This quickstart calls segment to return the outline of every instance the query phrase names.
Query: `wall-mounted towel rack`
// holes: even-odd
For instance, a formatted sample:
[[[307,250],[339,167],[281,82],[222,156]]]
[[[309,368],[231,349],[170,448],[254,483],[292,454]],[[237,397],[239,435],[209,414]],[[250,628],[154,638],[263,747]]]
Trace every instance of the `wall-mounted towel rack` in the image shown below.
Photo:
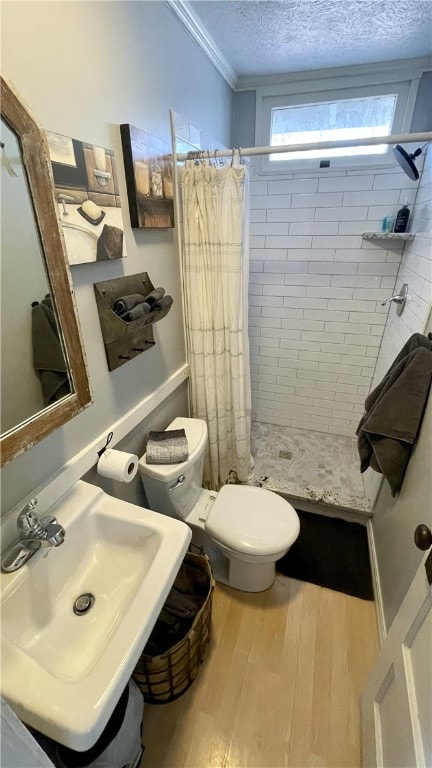
[[[152,326],[168,314],[170,306],[155,310],[131,322],[127,322],[117,315],[113,310],[114,303],[119,297],[134,294],[140,294],[144,297],[153,291],[154,287],[147,272],[101,282],[94,284],[94,288],[108,367],[110,371],[114,370],[153,346],[155,343]]]

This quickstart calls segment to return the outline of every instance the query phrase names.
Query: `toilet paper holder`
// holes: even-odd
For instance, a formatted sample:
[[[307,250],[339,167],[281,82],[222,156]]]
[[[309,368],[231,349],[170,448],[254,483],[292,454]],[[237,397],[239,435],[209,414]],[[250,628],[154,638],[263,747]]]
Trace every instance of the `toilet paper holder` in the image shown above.
[[[97,452],[99,458],[104,454],[107,449],[113,438],[113,433],[111,430],[108,435],[106,441],[106,442],[102,449],[101,449]]]

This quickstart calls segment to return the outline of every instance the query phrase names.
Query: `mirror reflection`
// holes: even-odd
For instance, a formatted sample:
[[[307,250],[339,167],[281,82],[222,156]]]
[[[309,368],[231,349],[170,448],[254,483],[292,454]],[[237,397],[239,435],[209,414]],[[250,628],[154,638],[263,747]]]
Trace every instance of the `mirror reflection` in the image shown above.
[[[1,434],[8,432],[40,412],[46,407],[71,394],[70,377],[51,297],[44,259],[18,138],[5,121],[1,117],[1,141],[4,147],[1,151],[1,276]]]

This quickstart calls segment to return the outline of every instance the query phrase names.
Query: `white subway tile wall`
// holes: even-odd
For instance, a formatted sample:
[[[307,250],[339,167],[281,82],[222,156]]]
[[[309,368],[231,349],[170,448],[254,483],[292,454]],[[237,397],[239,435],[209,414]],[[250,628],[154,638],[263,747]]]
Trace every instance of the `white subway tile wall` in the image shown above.
[[[428,148],[414,206],[412,210],[409,228],[416,235],[415,239],[405,244],[396,279],[396,292],[400,289],[403,283],[408,283],[409,289],[407,304],[401,316],[397,316],[396,307],[391,307],[378,358],[373,380],[373,386],[378,384],[405,343],[412,334],[425,332],[432,306],[432,151]]]
[[[425,321],[431,298],[430,236],[422,235],[406,245],[402,265],[398,275],[403,242],[363,241],[361,236],[364,231],[380,231],[383,216],[395,215],[406,198],[412,204],[418,187],[396,166],[391,169],[369,169],[334,173],[296,174],[277,179],[255,175],[251,167],[250,288],[250,332],[253,405],[252,420],[353,437],[372,383],[389,308],[381,305],[404,280],[410,284],[410,301],[404,316],[404,332],[398,331],[386,359],[376,370],[384,372],[394,351],[415,325]],[[430,226],[430,208],[425,212],[430,196],[430,161],[424,172],[410,228]]]

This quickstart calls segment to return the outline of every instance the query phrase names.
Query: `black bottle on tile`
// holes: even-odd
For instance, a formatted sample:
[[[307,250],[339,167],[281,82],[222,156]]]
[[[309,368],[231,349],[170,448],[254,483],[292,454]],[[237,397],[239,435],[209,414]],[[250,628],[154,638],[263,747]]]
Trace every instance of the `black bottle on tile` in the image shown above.
[[[409,208],[407,206],[407,202],[406,200],[403,206],[397,213],[396,219],[393,232],[398,233],[403,233],[407,231],[410,212]]]

